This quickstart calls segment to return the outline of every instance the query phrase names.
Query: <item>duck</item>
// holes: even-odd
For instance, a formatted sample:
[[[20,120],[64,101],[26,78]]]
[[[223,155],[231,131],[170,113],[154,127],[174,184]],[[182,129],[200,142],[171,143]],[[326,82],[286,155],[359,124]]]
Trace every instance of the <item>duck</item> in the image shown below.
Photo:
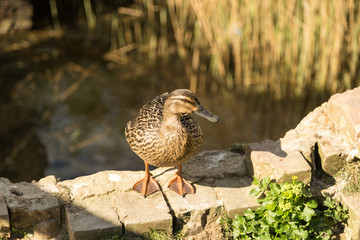
[[[219,122],[219,117],[212,113],[202,106],[193,92],[187,89],[177,89],[169,93],[167,92],[155,97],[141,108],[133,120],[127,123],[125,129],[125,137],[132,151],[140,157],[144,161],[145,167],[145,177],[133,184],[133,189],[145,197],[161,189],[159,185],[149,172],[149,164],[158,167],[178,167],[178,170],[168,184],[168,188],[181,196],[195,193],[194,187],[188,181],[182,177],[182,165],[198,152],[203,140],[203,134],[199,125],[193,118],[192,112],[212,122]]]

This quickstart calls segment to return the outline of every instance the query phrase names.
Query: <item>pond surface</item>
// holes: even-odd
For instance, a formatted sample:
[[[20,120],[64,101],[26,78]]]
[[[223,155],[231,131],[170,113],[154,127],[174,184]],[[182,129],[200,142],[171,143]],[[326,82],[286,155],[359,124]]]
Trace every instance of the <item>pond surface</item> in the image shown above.
[[[3,44],[0,48],[0,86],[1,122],[0,131],[1,149],[0,176],[7,177],[14,181],[29,181],[51,174],[63,180],[94,173],[101,170],[143,170],[143,162],[129,149],[124,136],[124,129],[127,122],[133,118],[141,106],[156,95],[179,88],[188,88],[187,78],[179,62],[165,63],[142,64],[138,61],[123,60],[120,64],[104,60],[102,56],[107,46],[99,45],[96,39],[90,40],[75,36],[54,37],[34,33],[22,35],[2,37]],[[216,149],[228,149],[235,142],[256,142],[268,139],[277,139],[296,126],[305,115],[323,102],[326,98],[293,97],[277,100],[269,94],[250,94],[231,93],[224,91],[210,92],[205,90],[210,83],[205,82],[197,95],[203,106],[220,117],[219,123],[213,123],[195,116],[202,128],[204,135],[204,140],[201,150]]]

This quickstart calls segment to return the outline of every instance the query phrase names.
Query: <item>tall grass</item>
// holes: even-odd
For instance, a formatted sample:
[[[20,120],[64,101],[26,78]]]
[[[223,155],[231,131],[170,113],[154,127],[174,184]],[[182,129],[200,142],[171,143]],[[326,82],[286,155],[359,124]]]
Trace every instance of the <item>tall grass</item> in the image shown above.
[[[200,64],[204,63],[218,80],[220,84],[228,88],[247,91],[251,89],[272,91],[280,97],[292,90],[298,95],[309,89],[324,92],[334,92],[353,87],[360,84],[359,52],[360,34],[360,2],[353,0],[338,1],[282,0],[277,1],[227,0],[220,1],[210,0],[199,0],[195,1],[187,0],[167,0],[169,11],[179,50],[186,52],[179,55],[185,58],[197,58],[200,53],[200,63],[196,64],[197,71]]]
[[[169,56],[169,51],[168,46],[171,41],[169,39],[168,16],[166,4],[157,2],[153,0],[136,0],[134,5],[129,6],[119,7],[116,13],[112,14],[111,29],[111,50],[107,57],[108,59],[116,61],[122,61],[127,58],[129,52],[136,50],[137,57],[143,59],[143,55],[147,55],[149,61],[154,61],[159,57],[166,60]]]
[[[356,0],[329,0],[325,1],[297,0],[280,0],[276,1],[246,0],[135,0],[133,5],[119,7],[111,19],[111,50],[107,56],[110,60],[123,61],[135,50],[139,59],[146,55],[150,61],[160,58],[167,60],[175,52],[181,60],[189,82],[189,88],[196,92],[200,88],[210,88],[215,91],[221,88],[239,91],[270,91],[281,97],[290,93],[300,95],[308,91],[316,91],[320,93],[332,93],[360,85],[360,2]],[[95,23],[90,22],[92,11],[88,0],[83,0],[89,27],[94,27]]]

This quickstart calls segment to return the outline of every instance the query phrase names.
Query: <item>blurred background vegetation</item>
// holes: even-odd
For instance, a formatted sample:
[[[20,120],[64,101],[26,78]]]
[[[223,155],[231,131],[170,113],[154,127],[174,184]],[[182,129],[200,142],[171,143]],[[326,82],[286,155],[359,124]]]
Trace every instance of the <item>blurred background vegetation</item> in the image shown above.
[[[110,29],[110,47],[106,57],[114,61],[120,61],[135,51],[139,58],[146,57],[151,62],[159,58],[166,60],[175,55],[182,60],[187,77],[184,81],[189,81],[189,88],[195,91],[204,86],[214,90],[224,89],[242,92],[255,91],[269,91],[280,97],[290,94],[303,95],[307,91],[315,91],[319,93],[333,93],[358,86],[360,82],[359,58],[360,54],[360,2],[355,0],[333,1],[286,0],[270,1],[231,0],[218,1],[210,0],[185,1],[175,0],[146,0],[118,1],[80,0],[75,1],[57,0],[49,0],[54,31],[67,31],[62,26],[76,23],[86,27],[90,34],[104,34]],[[205,83],[203,82],[210,75],[212,79]]]
[[[329,1],[291,0],[266,1],[238,0],[70,0],[0,0],[0,105],[1,127],[0,176],[8,177],[15,181],[36,179],[48,174],[53,174],[64,179],[92,173],[104,169],[142,169],[142,162],[131,152],[123,136],[123,129],[126,123],[146,101],[159,94],[177,88],[188,88],[195,92],[204,106],[222,119],[215,127],[199,119],[205,136],[203,149],[227,149],[232,143],[259,141],[269,138],[276,139],[295,126],[307,113],[326,100],[331,95],[360,85],[360,0]],[[26,171],[34,165],[39,166],[39,170]]]

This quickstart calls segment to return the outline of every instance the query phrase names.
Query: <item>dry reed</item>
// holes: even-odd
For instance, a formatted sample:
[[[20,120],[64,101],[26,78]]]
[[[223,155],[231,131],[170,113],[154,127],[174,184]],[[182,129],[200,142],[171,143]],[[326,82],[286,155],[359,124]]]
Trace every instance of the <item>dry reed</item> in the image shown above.
[[[332,0],[327,1],[293,0],[266,1],[256,0],[224,0],[220,1],[210,0],[136,0],[134,5],[119,8],[112,18],[111,52],[106,56],[115,61],[120,61],[136,50],[139,57],[147,55],[151,62],[160,57],[167,60],[172,53],[174,40],[176,44],[176,52],[182,61],[189,80],[189,86],[193,91],[206,88],[216,89],[223,88],[240,91],[269,91],[280,97],[291,93],[301,95],[308,91],[316,91],[320,93],[332,93],[354,87],[360,84],[360,2],[356,0],[346,0],[342,1]],[[206,77],[212,75],[211,81]],[[85,5],[89,0],[83,0]],[[90,8],[87,12],[92,12]]]
[[[359,84],[359,73],[360,13],[360,5],[358,1],[351,0],[343,1],[295,1],[274,1],[226,0],[222,1],[206,0],[189,1],[167,0],[170,14],[175,34],[177,43],[182,52],[180,56],[200,54],[212,73],[219,79],[220,83],[229,89],[248,90],[269,90],[282,97],[290,90],[299,95],[309,89],[321,92],[334,92],[353,87]],[[183,37],[189,35],[189,38]]]

